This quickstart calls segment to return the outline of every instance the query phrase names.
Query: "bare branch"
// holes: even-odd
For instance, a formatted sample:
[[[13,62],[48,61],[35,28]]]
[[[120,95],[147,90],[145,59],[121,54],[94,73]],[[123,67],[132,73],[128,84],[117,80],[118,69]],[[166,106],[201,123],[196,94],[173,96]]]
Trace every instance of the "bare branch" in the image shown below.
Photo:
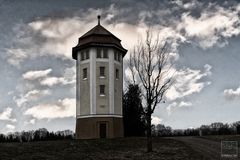
[[[134,49],[130,56],[129,64],[134,84],[136,83],[142,86],[143,96],[145,100],[143,103],[146,103],[144,109],[144,114],[146,119],[147,125],[147,135],[151,137],[151,116],[154,111],[156,107],[162,100],[166,92],[173,83],[173,77],[168,75],[173,65],[170,59],[169,46],[167,42],[161,44],[158,34],[157,39],[153,39],[153,35],[149,28],[146,32],[146,36],[145,43],[139,43]]]

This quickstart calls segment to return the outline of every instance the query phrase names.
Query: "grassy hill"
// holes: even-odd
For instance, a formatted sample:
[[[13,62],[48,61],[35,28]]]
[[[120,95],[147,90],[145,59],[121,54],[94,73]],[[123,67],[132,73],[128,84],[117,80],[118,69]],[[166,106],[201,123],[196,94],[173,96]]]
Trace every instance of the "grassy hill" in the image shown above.
[[[198,159],[202,159],[200,155],[199,155],[186,145],[179,141],[173,139],[163,138],[154,138],[153,140],[154,152],[150,153],[146,153],[146,142],[145,138],[135,138],[125,138],[106,140],[108,139],[92,140],[70,140],[48,141],[35,142],[21,143],[0,143],[0,159],[3,160],[40,160],[71,160],[75,159],[84,160],[91,160],[95,159],[100,160],[108,160],[112,159],[116,160],[120,159],[125,160],[130,160],[134,159],[139,160],[147,160],[151,159],[162,160],[175,160],[182,159],[186,160],[191,159],[197,160]]]

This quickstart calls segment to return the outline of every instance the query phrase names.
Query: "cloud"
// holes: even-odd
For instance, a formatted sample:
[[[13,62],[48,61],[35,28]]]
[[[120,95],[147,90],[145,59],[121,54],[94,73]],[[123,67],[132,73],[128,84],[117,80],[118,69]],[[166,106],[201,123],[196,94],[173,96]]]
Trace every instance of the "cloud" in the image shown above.
[[[35,124],[36,120],[37,119],[30,119],[29,121],[25,121],[24,124],[24,125],[28,125],[31,124],[31,125]]]
[[[13,132],[16,127],[15,126],[11,124],[7,124],[6,127],[6,132]]]
[[[8,95],[12,95],[14,92],[15,91],[10,91],[6,94]]]
[[[78,38],[78,36],[84,29],[86,32],[86,27],[90,24],[88,24],[84,26],[82,19],[78,17],[74,17],[72,18],[54,19],[50,19],[40,20],[34,21],[28,24],[30,29],[33,31],[32,39],[33,38],[37,40],[42,38],[46,39],[40,44],[42,48],[41,50],[41,54],[45,54],[44,53],[55,56],[62,56],[63,58],[68,57],[66,58],[71,58],[71,51],[72,47],[76,45],[76,42]],[[36,47],[38,46],[33,46]]]
[[[11,132],[14,132],[16,127],[15,125],[11,124],[6,124],[4,128],[3,126],[0,131],[2,132],[0,133],[7,134]]]
[[[67,68],[64,70],[63,76],[66,82],[66,84],[74,84],[76,81],[76,67],[74,64],[74,66]]]
[[[190,102],[181,101],[179,104],[179,107],[185,107],[192,106],[192,103]]]
[[[39,96],[49,95],[51,93],[50,90],[33,90],[28,92],[27,92],[25,96],[23,96],[27,99],[35,99],[41,97]]]
[[[189,12],[187,13],[183,13],[181,17],[181,20],[177,27],[179,31],[185,32],[184,36],[188,39],[193,41],[194,43],[198,43],[200,47],[204,49],[209,48],[215,45],[216,44],[220,46],[225,45],[223,44],[227,43],[225,39],[223,38],[229,38],[240,34],[240,20],[239,13],[240,13],[237,7],[226,8],[216,5],[217,6],[213,8],[212,6],[207,7],[207,9],[202,9],[203,11],[201,13],[200,17],[196,17],[192,16]]]
[[[18,107],[21,107],[25,102],[26,104],[27,100],[24,96],[19,97],[21,98],[13,97],[14,102],[16,103]]]
[[[35,121],[35,119],[32,119],[28,122],[31,124],[35,124],[36,119]]]
[[[60,84],[64,85],[73,84],[76,82],[76,69],[74,65],[73,67],[67,68],[65,69],[62,77],[52,77],[50,76],[46,77],[40,81],[40,84],[45,86],[49,86],[50,87],[54,85]]]
[[[58,84],[62,84],[64,85],[71,84],[75,83],[75,80],[70,80],[69,82],[66,78],[65,80],[65,77],[48,77],[40,81],[40,84],[43,85],[48,86],[52,86]]]
[[[65,68],[64,70],[60,70],[62,71],[61,76],[57,77],[51,75],[52,72],[53,74],[53,70],[51,68],[44,70],[31,70],[26,72],[22,75],[23,79],[23,80],[16,88],[17,92],[14,94],[17,95],[13,97],[14,102],[16,103],[18,107],[26,106],[26,105],[30,106],[32,102],[36,101],[45,96],[50,95],[54,93],[51,98],[54,99],[54,95],[61,97],[65,96],[61,93],[56,93],[55,90],[60,88],[44,89],[47,87],[51,87],[58,84],[63,85],[69,85],[68,88],[64,88],[65,90],[69,89],[71,93],[75,94],[75,90],[73,93],[72,90],[75,89],[75,86],[71,86],[76,83],[76,73],[75,64],[74,66]]]
[[[89,9],[85,13],[78,16],[68,17],[62,17],[60,18],[52,17],[41,19],[37,19],[33,21],[28,24],[23,24],[22,23],[23,27],[19,27],[20,29],[24,28],[26,30],[22,36],[17,40],[15,48],[7,49],[8,57],[9,60],[13,59],[12,57],[17,57],[14,58],[15,63],[20,63],[29,58],[35,58],[41,56],[54,56],[59,57],[65,59],[71,59],[72,47],[76,46],[78,38],[97,24],[97,20],[96,16],[99,11],[107,16],[101,19],[101,23],[110,31],[120,38],[124,47],[131,49],[135,43],[137,43],[140,37],[145,34],[145,32],[149,25],[140,19],[136,20],[137,25],[126,22],[120,22],[114,23],[109,21],[114,21],[114,17],[118,14],[124,14],[121,8],[115,8],[114,5],[110,5],[106,10],[99,10]],[[175,40],[171,43],[176,45],[175,41],[184,40],[184,37],[179,34],[175,29],[171,27],[167,27],[157,24],[153,26],[153,30],[159,31],[159,37],[162,39],[170,38]],[[21,51],[23,56],[19,57],[15,50]],[[20,32],[21,34],[23,33],[17,30],[16,32]]]
[[[192,106],[192,103],[190,102],[180,101],[182,102],[174,102],[168,105],[166,108],[168,115],[170,115],[176,110],[180,108],[187,108]]]
[[[48,76],[48,74],[52,72],[52,69],[47,69],[45,70],[41,70],[33,71],[29,71],[25,73],[22,75],[24,79],[29,80],[34,80],[40,78],[42,78]]]
[[[44,79],[40,82],[41,85],[52,86],[56,84],[62,83],[62,84],[66,83],[63,77],[48,77]]]
[[[116,7],[116,5],[109,3],[104,9],[98,9],[88,8],[80,13],[82,14],[72,13],[70,17],[68,13],[66,16],[52,16],[35,19],[27,24],[18,24],[21,26],[15,30],[16,34],[15,47],[11,48],[6,48],[8,62],[14,65],[18,65],[25,60],[29,58],[35,58],[41,56],[55,56],[64,59],[71,59],[72,47],[76,45],[79,37],[97,24],[96,15],[101,14],[102,15],[101,23],[109,30],[122,40],[123,46],[130,50],[141,36],[145,34],[145,30],[151,25],[153,29],[159,32],[160,36],[163,40],[170,39],[172,46],[176,48],[180,44],[184,42],[188,42],[193,44],[197,44],[204,49],[212,47],[215,45],[221,46],[227,43],[226,39],[240,34],[240,23],[239,12],[240,4],[227,6],[219,3],[214,4],[207,2],[201,2],[196,0],[192,1],[182,1],[176,0],[176,1],[149,3],[149,1],[134,2],[134,5],[127,5],[123,2]],[[152,11],[148,11],[150,7]]]
[[[170,115],[171,115],[173,108],[175,108],[179,105],[178,104],[177,102],[173,102],[172,104],[168,105],[166,109],[169,116]]]
[[[63,77],[54,77],[49,75],[52,71],[52,69],[41,70],[33,71],[29,71],[25,73],[22,75],[25,80],[33,81],[34,80],[39,79],[40,84],[44,86],[48,86],[50,87],[57,84],[62,84],[64,85],[71,84],[75,83],[76,79],[76,72],[75,65],[74,67],[68,68],[65,69],[63,73]]]
[[[240,98],[240,87],[238,87],[238,88],[234,90],[235,89],[225,89],[224,92],[224,97],[230,100],[232,100]]]
[[[6,50],[8,57],[7,62],[12,65],[15,66],[19,67],[20,63],[26,59],[27,58],[27,54],[26,51],[21,48],[15,48],[17,49],[8,48],[10,49],[6,49]]]
[[[16,122],[16,119],[10,117],[12,117],[12,108],[8,107],[7,108],[6,107],[2,113],[0,113],[0,120],[7,121]]]
[[[18,27],[15,27],[16,37],[14,41],[14,47],[10,48],[6,48],[8,62],[13,65],[18,66],[23,62],[28,59],[33,58],[44,56],[52,56],[64,59],[71,59],[72,47],[76,46],[79,37],[86,32],[91,28],[97,24],[96,14],[98,16],[98,10],[89,9],[81,14],[81,16],[63,17],[59,18],[55,17],[40,18],[32,21],[27,24],[18,24]]]
[[[29,91],[24,95],[20,95],[20,97],[14,97],[13,99],[17,105],[19,107],[20,107],[24,104],[30,101],[36,100],[40,97],[48,95],[52,94],[51,93],[51,91],[47,89],[45,90],[35,90],[37,89]]]
[[[59,118],[74,117],[76,113],[76,107],[75,102],[77,100],[69,98],[64,98],[66,99],[58,100],[58,102],[54,104],[40,104],[32,107],[26,110],[24,114],[26,115],[30,115],[35,118],[38,119],[52,119]]]
[[[180,69],[180,70],[175,72],[174,79],[174,83],[169,89],[166,93],[166,99],[170,101],[171,101],[187,96],[191,95],[194,93],[198,93],[206,86],[212,83],[208,81],[203,81],[202,79],[207,76],[211,75],[211,69],[212,67],[210,65],[206,64],[203,71],[199,70],[189,69],[191,68]]]
[[[240,12],[240,5],[239,3],[236,7],[236,10]]]
[[[45,85],[52,86],[52,85],[60,83],[65,84],[70,84],[75,82],[76,75],[75,66],[74,67],[66,68],[65,69],[63,73],[63,77],[55,77],[49,76],[50,72],[51,74],[53,70],[51,68],[44,70],[28,71],[22,75],[23,79],[32,81],[38,79],[40,79],[40,83],[43,85]]]
[[[196,7],[202,6],[202,3],[197,0],[187,1],[178,0],[174,0],[170,2],[173,4],[176,4],[179,8],[187,10],[192,10],[198,8]]]
[[[152,116],[152,120],[151,121],[153,125],[157,125],[161,123],[162,121],[162,119],[156,116]]]

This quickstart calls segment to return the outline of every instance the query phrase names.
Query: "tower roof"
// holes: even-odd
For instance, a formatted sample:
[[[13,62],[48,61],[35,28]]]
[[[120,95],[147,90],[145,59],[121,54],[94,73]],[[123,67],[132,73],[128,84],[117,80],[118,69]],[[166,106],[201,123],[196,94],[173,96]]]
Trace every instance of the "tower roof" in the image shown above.
[[[97,25],[86,33],[79,38],[81,39],[88,36],[95,35],[109,36],[113,36],[114,37],[120,41],[122,40],[119,39],[106,29],[102,26],[99,24]]]
[[[72,57],[75,59],[77,59],[77,51],[85,48],[91,46],[96,46],[102,47],[100,46],[107,47],[113,47],[121,51],[122,51],[124,57],[127,51],[127,50],[123,48],[121,44],[121,40],[115,36],[110,32],[102,26],[101,27],[100,20],[100,16],[98,16],[98,24],[93,28],[79,38],[79,40],[77,46],[73,47],[72,52]]]

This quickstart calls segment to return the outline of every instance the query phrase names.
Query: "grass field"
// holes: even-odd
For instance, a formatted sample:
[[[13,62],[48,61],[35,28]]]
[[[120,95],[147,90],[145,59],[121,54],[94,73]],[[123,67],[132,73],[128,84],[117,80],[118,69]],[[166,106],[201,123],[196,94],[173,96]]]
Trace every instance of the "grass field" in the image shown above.
[[[240,142],[240,135],[212,135],[210,136],[204,136],[200,137],[203,138],[219,142],[224,141],[236,141]]]
[[[163,138],[154,138],[153,141],[154,152],[150,153],[146,153],[146,142],[145,138],[122,138],[109,140],[104,139],[100,140],[73,140],[51,141],[34,142],[22,143],[0,143],[0,159],[3,160],[71,160],[75,159],[84,160],[94,160],[92,159],[101,160],[119,160],[117,159],[128,160],[132,159],[139,160],[148,160],[152,159],[159,160],[181,160],[179,159],[188,160],[195,160],[202,159],[201,155],[195,152],[189,147],[183,143],[179,141],[173,139]]]

